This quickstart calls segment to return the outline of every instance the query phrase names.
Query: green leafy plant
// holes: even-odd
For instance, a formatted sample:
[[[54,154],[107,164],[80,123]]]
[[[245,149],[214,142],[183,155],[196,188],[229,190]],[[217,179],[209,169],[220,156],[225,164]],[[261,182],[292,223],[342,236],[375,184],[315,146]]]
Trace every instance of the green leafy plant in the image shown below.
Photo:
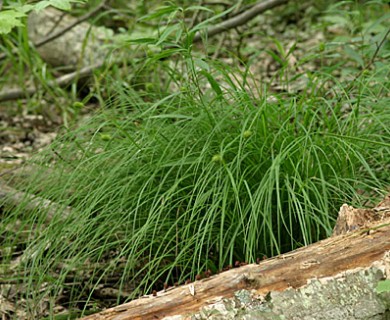
[[[390,292],[390,280],[386,279],[388,280],[383,280],[378,282],[376,289],[377,293]]]
[[[14,10],[8,10],[0,12],[0,33],[4,34],[9,33],[12,29],[13,28],[17,26],[23,26],[23,24],[20,19],[26,16],[25,13],[16,11]]]

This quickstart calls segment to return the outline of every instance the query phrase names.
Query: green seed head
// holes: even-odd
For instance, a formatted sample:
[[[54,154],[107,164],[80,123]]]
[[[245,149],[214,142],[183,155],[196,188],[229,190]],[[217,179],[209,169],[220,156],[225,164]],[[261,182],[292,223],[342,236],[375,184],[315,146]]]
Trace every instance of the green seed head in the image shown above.
[[[155,87],[153,83],[149,83],[149,82],[145,84],[145,87],[146,91],[151,92],[149,91],[154,91],[155,89]]]
[[[217,154],[212,157],[212,162],[219,163],[221,163],[223,160],[222,156],[219,154]]]
[[[243,136],[244,138],[248,138],[252,135],[252,131],[248,130],[246,130],[245,132],[244,130]]]
[[[81,102],[77,101],[73,103],[73,108],[76,109],[80,109],[86,106]]]
[[[111,140],[111,135],[107,134],[100,134],[100,138],[104,141],[107,141]]]

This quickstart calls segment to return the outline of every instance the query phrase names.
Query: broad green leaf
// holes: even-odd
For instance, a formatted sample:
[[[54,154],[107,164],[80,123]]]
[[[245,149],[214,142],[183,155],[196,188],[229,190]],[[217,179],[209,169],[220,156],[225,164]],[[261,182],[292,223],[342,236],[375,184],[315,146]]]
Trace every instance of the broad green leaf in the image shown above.
[[[324,20],[325,21],[330,23],[334,25],[343,26],[343,27],[348,26],[348,24],[351,22],[346,18],[345,17],[338,15],[328,15],[323,18]]]
[[[35,5],[30,4],[26,4],[24,5],[16,7],[11,8],[14,9],[19,12],[26,13],[26,14],[35,8]]]
[[[203,60],[198,58],[194,58],[194,61],[195,65],[199,67],[204,70],[209,71],[210,71],[210,66]]]
[[[386,292],[390,292],[390,281],[388,278],[387,280],[379,281],[377,285],[376,290],[379,293]]]
[[[219,14],[215,15],[208,19],[198,24],[191,29],[190,32],[196,32],[202,29],[207,28],[210,23],[226,15],[234,10],[237,6],[238,5],[233,5],[233,6]]]
[[[6,34],[10,32],[13,28],[19,26],[23,26],[23,23],[19,20],[27,15],[22,12],[21,12],[13,10],[8,10],[0,12],[0,34]]]
[[[82,3],[85,1],[77,0],[44,0],[37,3],[34,8],[37,12],[38,11],[42,10],[49,6],[52,6],[58,9],[67,11],[71,10],[71,3]]]
[[[214,13],[214,11],[210,9],[203,6],[199,6],[195,5],[196,6],[191,6],[185,9],[185,11],[195,11],[197,10],[202,11],[206,11],[212,13]]]
[[[205,71],[201,71],[201,75],[202,74],[206,77],[212,88],[218,96],[220,96],[222,95],[222,91],[219,85],[216,80],[212,77],[210,73],[208,73]]]
[[[183,49],[179,48],[171,48],[173,49],[169,49],[162,51],[163,52],[157,54],[153,54],[148,61],[152,62],[169,57],[173,55],[184,51]]]
[[[181,38],[183,33],[183,29],[181,28],[179,28],[176,33],[175,40],[176,44],[177,43],[179,42]]]
[[[176,13],[180,8],[176,6],[162,6],[164,7],[160,7],[157,11],[150,14],[144,16],[139,19],[141,21],[147,21],[164,16],[169,14]]]
[[[374,22],[370,21],[365,22],[363,25],[363,32],[364,34],[371,33],[379,33],[385,30],[387,30],[386,26],[386,22],[390,19],[390,13],[387,13],[377,19],[374,20]]]
[[[175,31],[176,31],[181,27],[177,24],[174,24],[174,25],[166,27],[160,36],[156,45],[160,45],[161,44],[166,40],[169,35]]]
[[[344,52],[352,59],[356,61],[361,67],[364,67],[364,62],[362,58],[351,46],[347,45],[344,48]]]

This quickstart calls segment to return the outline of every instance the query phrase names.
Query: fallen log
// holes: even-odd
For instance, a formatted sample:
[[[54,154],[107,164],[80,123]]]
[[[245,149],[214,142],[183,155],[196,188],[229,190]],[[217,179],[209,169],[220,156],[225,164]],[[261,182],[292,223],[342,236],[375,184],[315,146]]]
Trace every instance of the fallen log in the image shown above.
[[[10,207],[16,207],[24,203],[25,203],[24,209],[27,211],[33,211],[40,210],[46,213],[46,221],[48,224],[59,211],[63,219],[71,215],[72,209],[69,207],[61,206],[58,204],[47,199],[20,191],[13,188],[0,181],[0,205],[6,205]]]
[[[119,320],[132,319],[341,319],[381,319],[390,309],[390,291],[379,293],[376,289],[378,283],[390,277],[390,210],[383,210],[389,203],[379,205],[385,213],[375,217],[368,223],[353,231],[349,229],[338,230],[335,234],[340,234],[300,249],[263,261],[259,264],[248,265],[221,273],[217,275],[176,288],[163,291],[117,306],[83,318],[84,320],[113,319]],[[340,211],[345,218],[345,206]],[[345,223],[344,217],[340,221]]]

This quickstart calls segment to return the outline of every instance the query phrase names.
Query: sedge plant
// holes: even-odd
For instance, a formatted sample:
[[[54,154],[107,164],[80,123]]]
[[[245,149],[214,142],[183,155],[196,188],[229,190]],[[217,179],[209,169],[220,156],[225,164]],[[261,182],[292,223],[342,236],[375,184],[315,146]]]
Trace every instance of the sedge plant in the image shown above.
[[[379,108],[363,105],[358,115],[336,113],[333,105],[319,97],[300,103],[293,99],[269,103],[265,97],[257,100],[238,88],[224,88],[228,92],[220,96],[200,99],[187,91],[175,92],[156,101],[146,102],[132,89],[116,87],[117,96],[106,109],[76,130],[67,132],[34,161],[39,169],[25,189],[29,193],[39,195],[62,206],[49,221],[43,208],[26,214],[25,203],[7,213],[1,226],[23,221],[8,246],[23,245],[24,251],[20,266],[32,291],[44,283],[49,285],[44,294],[49,295],[63,287],[68,276],[83,281],[85,288],[72,289],[74,297],[88,297],[98,283],[104,282],[111,273],[120,272],[118,286],[123,289],[131,287],[133,297],[147,292],[164,282],[171,283],[183,281],[209,269],[215,272],[236,260],[251,262],[264,255],[271,256],[317,241],[331,234],[338,209],[343,202],[356,203],[363,200],[362,194],[377,194],[384,189],[383,164],[389,156],[388,128],[385,124],[390,117]],[[67,206],[73,208],[65,216],[63,208]]]
[[[372,84],[389,72],[385,65],[373,72],[363,72],[350,89],[359,99],[351,98],[343,83],[320,71],[311,77],[310,90],[293,95],[273,94],[271,99],[266,85],[255,93],[233,76],[241,71],[228,65],[193,54],[190,41],[183,46],[152,56],[142,67],[161,72],[161,83],[153,83],[157,93],[145,95],[116,80],[112,80],[112,92],[103,109],[85,120],[78,128],[68,129],[44,151],[32,159],[27,179],[18,188],[56,203],[56,207],[39,206],[32,210],[28,196],[19,206],[3,211],[1,227],[3,238],[3,273],[15,276],[15,271],[26,288],[26,296],[34,297],[29,312],[35,315],[42,298],[54,303],[65,291],[70,298],[69,306],[89,308],[99,287],[115,279],[115,286],[122,292],[129,292],[128,298],[133,298],[169,284],[180,283],[210,269],[214,273],[236,261],[254,262],[263,255],[271,256],[310,244],[331,235],[339,207],[344,203],[363,205],[367,199],[382,196],[388,186],[389,132],[390,115],[387,109],[389,89],[385,86],[372,88]],[[171,62],[159,58],[174,55],[178,58],[174,68]],[[23,250],[15,268],[13,255]],[[327,93],[325,83],[331,80],[335,85]],[[116,303],[123,301],[119,293]]]

